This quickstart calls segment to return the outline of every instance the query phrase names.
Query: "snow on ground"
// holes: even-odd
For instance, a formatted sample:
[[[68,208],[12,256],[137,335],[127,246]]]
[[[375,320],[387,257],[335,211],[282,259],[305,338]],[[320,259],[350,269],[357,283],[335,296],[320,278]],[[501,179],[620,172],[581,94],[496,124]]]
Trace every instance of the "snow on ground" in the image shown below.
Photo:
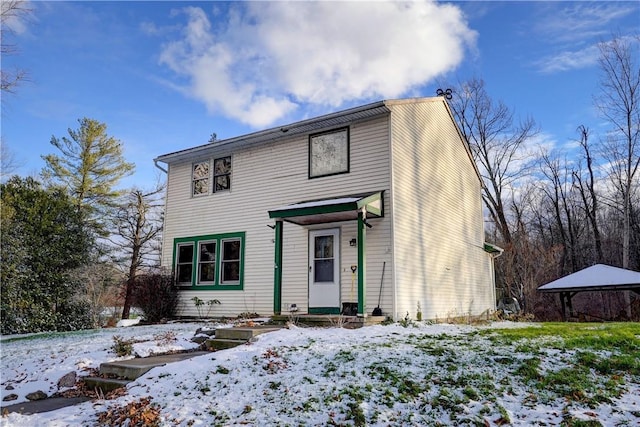
[[[1,426],[56,426],[97,425],[97,414],[149,397],[159,409],[163,425],[195,426],[206,425],[294,426],[355,425],[387,426],[462,425],[560,425],[568,416],[583,420],[596,420],[605,426],[640,425],[640,380],[628,374],[618,386],[619,394],[598,402],[570,399],[560,393],[537,389],[522,378],[521,369],[533,356],[542,359],[540,369],[546,373],[567,366],[574,353],[544,348],[530,353],[511,345],[499,345],[478,332],[482,327],[422,323],[405,327],[398,324],[357,329],[293,327],[261,335],[249,344],[153,369],[128,386],[127,394],[114,400],[98,400],[55,411],[27,416],[12,413],[0,420]],[[54,391],[58,378],[74,369],[82,376],[82,367],[98,367],[101,362],[115,359],[111,347],[114,335],[148,341],[137,345],[136,350],[146,354],[166,348],[191,348],[189,340],[201,324],[176,323],[55,335],[16,341],[2,340],[2,396],[12,392],[22,396],[32,390]],[[488,327],[521,327],[529,324],[495,323]],[[15,390],[5,391],[10,383]],[[598,391],[586,390],[585,396]]]

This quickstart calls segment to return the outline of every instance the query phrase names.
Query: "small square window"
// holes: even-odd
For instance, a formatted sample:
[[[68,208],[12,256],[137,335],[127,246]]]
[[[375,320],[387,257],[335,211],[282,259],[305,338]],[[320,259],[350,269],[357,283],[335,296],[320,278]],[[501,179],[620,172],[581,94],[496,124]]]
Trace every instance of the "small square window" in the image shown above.
[[[309,178],[313,178],[344,173],[349,173],[349,128],[341,129],[309,136]]]
[[[209,180],[210,178],[209,173],[210,165],[209,161],[193,164],[192,179],[192,195],[195,196],[208,194],[209,190]]]
[[[231,158],[229,155],[228,157],[220,158],[214,160],[214,192],[225,191],[230,190],[231,184]]]

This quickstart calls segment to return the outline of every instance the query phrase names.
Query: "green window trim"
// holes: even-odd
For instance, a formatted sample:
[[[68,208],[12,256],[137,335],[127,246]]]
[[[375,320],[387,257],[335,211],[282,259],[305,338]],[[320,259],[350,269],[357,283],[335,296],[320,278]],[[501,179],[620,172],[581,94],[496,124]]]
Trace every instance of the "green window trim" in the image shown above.
[[[179,267],[184,267],[186,265],[183,259],[180,265],[178,265],[178,257],[179,249],[191,247],[193,252],[190,266],[191,282],[176,283],[181,290],[243,290],[244,280],[244,256],[246,243],[245,232],[236,232],[234,233],[229,233],[195,236],[191,237],[175,238],[173,245],[173,267],[174,275],[177,280],[179,273]],[[201,266],[207,262],[201,260],[200,251],[201,247],[205,247],[207,243],[215,243],[214,281],[198,282]],[[239,254],[232,259],[223,259],[224,244],[239,242]],[[223,261],[228,264],[233,262],[236,267],[233,274],[237,276],[237,280],[223,280]]]

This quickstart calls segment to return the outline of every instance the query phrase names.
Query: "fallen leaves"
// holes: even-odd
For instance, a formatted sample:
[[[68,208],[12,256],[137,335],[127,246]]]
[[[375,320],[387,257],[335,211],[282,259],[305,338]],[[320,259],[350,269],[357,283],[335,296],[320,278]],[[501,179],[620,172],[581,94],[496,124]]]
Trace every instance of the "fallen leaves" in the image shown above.
[[[151,397],[145,397],[121,407],[111,407],[107,410],[98,414],[98,426],[121,426],[126,425],[130,427],[155,427],[160,425],[160,411],[158,406],[151,402]]]

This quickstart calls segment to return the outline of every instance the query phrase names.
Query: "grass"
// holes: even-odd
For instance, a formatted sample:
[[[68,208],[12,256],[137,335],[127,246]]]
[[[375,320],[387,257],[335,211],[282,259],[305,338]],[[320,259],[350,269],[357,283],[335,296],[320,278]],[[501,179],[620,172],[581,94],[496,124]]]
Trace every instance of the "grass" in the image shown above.
[[[569,404],[581,403],[591,407],[610,402],[612,398],[619,397],[624,389],[624,376],[629,375],[637,381],[640,374],[640,325],[636,323],[545,323],[529,327],[521,328],[484,330],[480,333],[496,344],[511,346],[516,354],[521,354],[522,359],[512,373],[541,395],[562,398]],[[543,367],[546,352],[556,351],[563,355],[566,366]],[[577,420],[569,420],[563,425],[590,425]]]

